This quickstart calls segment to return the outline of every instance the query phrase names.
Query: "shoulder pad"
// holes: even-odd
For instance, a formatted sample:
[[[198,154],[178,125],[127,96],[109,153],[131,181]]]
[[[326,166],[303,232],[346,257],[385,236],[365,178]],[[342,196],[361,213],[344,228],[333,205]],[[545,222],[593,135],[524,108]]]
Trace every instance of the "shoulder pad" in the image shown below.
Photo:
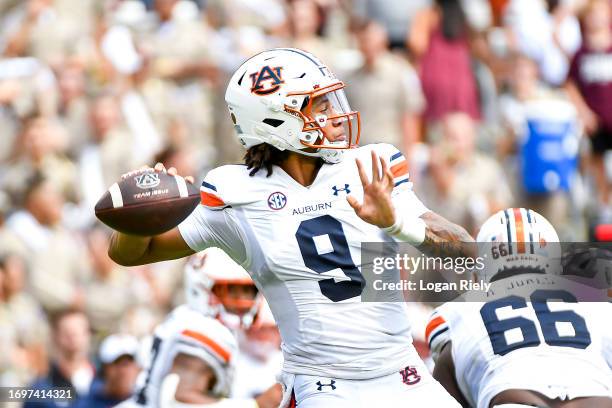
[[[253,197],[250,191],[257,181],[257,175],[254,177],[250,177],[247,167],[243,165],[226,165],[211,170],[206,176],[200,188],[201,204],[210,209],[219,210],[233,206],[245,204],[253,201]]]

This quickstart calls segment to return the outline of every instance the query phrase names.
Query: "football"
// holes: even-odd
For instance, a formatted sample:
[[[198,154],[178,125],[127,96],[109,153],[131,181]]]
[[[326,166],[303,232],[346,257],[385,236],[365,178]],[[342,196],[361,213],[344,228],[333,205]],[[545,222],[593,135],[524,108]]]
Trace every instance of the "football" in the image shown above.
[[[164,172],[155,172],[153,169],[126,174],[121,181],[114,184],[107,190],[95,206],[95,213],[98,219],[111,228],[124,233],[134,235],[148,236],[160,234],[177,226],[193,211],[200,201],[199,189],[182,177],[170,175]]]

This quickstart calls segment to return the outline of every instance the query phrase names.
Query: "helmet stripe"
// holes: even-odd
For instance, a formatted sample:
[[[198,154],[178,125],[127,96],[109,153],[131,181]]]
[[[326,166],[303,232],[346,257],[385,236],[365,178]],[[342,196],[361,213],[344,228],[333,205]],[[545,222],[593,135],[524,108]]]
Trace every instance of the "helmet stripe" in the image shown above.
[[[516,236],[518,253],[525,253],[525,232],[523,220],[521,210],[520,208],[513,208],[514,215],[516,232]]]
[[[315,64],[322,74],[324,74],[323,70],[326,68],[326,67],[327,66],[323,65],[322,61],[317,61],[311,57],[311,56],[300,50],[291,48],[278,48],[278,50],[296,53],[303,56],[308,59]]]
[[[220,356],[225,363],[229,363],[231,356],[230,352],[225,349],[215,341],[201,333],[190,330],[184,330],[181,334],[197,341],[213,351],[219,356]]]
[[[531,222],[535,223],[535,217],[532,218],[530,209],[526,209],[527,220],[529,229],[530,252],[530,254],[535,254],[534,244],[533,235],[533,231],[534,227]]]
[[[512,243],[511,228],[510,218],[509,217],[508,210],[504,210],[504,213],[506,222],[507,234],[507,238],[509,254],[512,255],[513,253]]]

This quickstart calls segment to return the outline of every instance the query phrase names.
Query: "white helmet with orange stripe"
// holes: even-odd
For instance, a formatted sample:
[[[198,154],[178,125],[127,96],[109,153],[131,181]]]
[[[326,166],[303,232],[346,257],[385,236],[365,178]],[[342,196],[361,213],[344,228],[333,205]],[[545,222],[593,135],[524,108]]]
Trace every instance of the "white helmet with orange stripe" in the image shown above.
[[[233,329],[250,326],[257,312],[261,298],[255,285],[248,273],[219,248],[212,247],[191,257],[185,267],[185,284],[187,304],[193,309],[209,316],[217,318],[227,326]]]
[[[181,368],[177,366],[179,360],[185,356],[196,357],[212,370],[215,379],[211,381],[212,387],[208,391],[208,395],[218,398],[225,397],[229,394],[235,368],[235,361],[238,351],[238,346],[235,338],[229,329],[216,320],[196,313],[182,315],[181,321],[175,321],[174,328],[167,341],[166,356],[160,356],[166,367],[160,371],[164,377],[173,371],[181,376]]]
[[[345,85],[335,76],[323,62],[310,53],[295,48],[277,48],[260,53],[249,59],[238,68],[230,80],[225,96],[236,133],[241,143],[246,149],[264,143],[270,144],[280,150],[288,150],[311,156],[321,157],[326,161],[334,163],[342,159],[342,150],[358,145],[360,129],[359,113],[350,108],[343,89]]]
[[[498,212],[485,221],[477,236],[479,256],[484,259],[484,269],[475,268],[475,273],[478,278],[489,282],[505,278],[520,273],[531,272],[561,274],[561,246],[555,228],[541,215],[532,210],[523,208],[509,208]]]

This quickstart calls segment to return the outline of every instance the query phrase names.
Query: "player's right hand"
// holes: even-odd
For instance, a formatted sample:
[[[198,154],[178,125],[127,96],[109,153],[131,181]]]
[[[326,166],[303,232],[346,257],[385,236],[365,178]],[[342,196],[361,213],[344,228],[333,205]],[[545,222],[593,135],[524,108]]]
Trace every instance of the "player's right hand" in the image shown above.
[[[154,166],[154,170],[157,172],[166,172],[171,175],[173,176],[178,175],[177,169],[173,167],[171,167],[168,169],[166,169],[163,163],[159,162]],[[193,176],[184,176],[183,178],[187,181],[192,184],[194,183],[194,179]]]
[[[362,183],[363,191],[363,200],[361,203],[354,197],[348,194],[347,199],[349,204],[360,218],[365,221],[381,228],[385,228],[394,225],[395,221],[395,212],[391,196],[394,185],[394,179],[386,161],[372,150],[371,154],[372,180],[369,180],[362,163],[359,159],[356,159],[356,165]]]
[[[178,175],[178,171],[175,167],[171,167],[166,169],[163,163],[159,162],[152,168],[148,166],[144,166],[137,170],[132,171],[122,174],[121,179],[123,180],[131,176],[149,171],[154,171],[160,173],[164,172],[170,175],[174,176]],[[194,176],[182,176],[186,181],[194,185]]]

